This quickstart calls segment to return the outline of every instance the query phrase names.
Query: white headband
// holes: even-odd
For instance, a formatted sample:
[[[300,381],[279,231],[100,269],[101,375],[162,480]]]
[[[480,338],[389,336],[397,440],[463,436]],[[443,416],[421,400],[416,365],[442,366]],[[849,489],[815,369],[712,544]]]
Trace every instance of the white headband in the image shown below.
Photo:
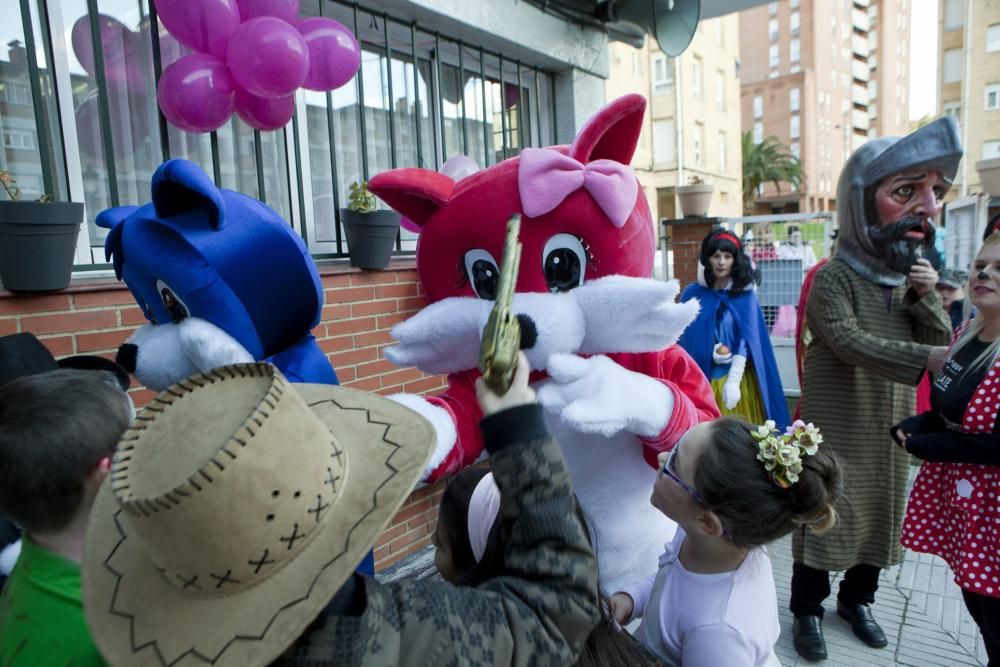
[[[484,555],[489,535],[498,515],[501,498],[492,473],[487,473],[477,485],[470,499],[467,517],[469,541],[475,560],[478,564]]]

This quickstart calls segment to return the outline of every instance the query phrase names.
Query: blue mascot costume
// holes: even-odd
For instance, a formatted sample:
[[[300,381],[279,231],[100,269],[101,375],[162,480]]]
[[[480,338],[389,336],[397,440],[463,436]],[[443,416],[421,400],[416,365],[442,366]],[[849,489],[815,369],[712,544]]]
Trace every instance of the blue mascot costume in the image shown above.
[[[147,387],[160,391],[192,374],[228,364],[266,361],[275,365],[291,382],[339,384],[335,373],[311,332],[320,320],[324,294],[318,271],[304,243],[275,211],[251,197],[217,187],[203,170],[189,160],[173,159],[159,166],[152,179],[152,202],[139,207],[125,206],[102,211],[96,224],[110,230],[104,247],[119,279],[125,282],[148,321],[119,348],[117,361]],[[375,566],[370,553],[358,570],[372,575]]]

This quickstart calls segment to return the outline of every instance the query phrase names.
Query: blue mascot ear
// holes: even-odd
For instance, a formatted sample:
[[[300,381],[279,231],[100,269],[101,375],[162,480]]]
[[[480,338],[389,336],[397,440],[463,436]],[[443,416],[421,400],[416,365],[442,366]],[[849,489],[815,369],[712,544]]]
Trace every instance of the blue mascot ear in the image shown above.
[[[152,180],[152,202],[158,217],[169,218],[189,211],[200,210],[207,214],[209,226],[218,231],[225,226],[225,216],[226,208],[220,191],[204,171],[193,162],[181,159],[173,159],[162,164],[155,173]]]
[[[107,261],[113,259],[114,268],[117,279],[121,280],[124,260],[121,242],[125,219],[138,209],[138,206],[122,206],[105,210],[98,214],[96,221],[97,226],[110,230],[105,242],[105,255]]]

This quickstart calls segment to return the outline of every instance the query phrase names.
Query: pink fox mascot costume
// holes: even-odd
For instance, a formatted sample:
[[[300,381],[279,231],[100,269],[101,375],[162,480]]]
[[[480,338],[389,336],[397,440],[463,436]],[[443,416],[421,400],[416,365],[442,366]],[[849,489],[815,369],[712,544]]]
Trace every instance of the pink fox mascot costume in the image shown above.
[[[641,96],[629,95],[610,103],[587,123],[570,147],[525,148],[519,156],[455,181],[440,173],[419,169],[396,169],[372,178],[370,189],[421,228],[417,253],[418,274],[431,304],[392,331],[398,344],[385,353],[395,364],[448,375],[448,389],[440,396],[397,395],[393,398],[427,416],[437,431],[437,448],[424,477],[430,482],[455,473],[476,460],[483,450],[475,395],[480,337],[495,297],[507,218],[521,211],[522,259],[513,306],[522,324],[523,343],[550,428],[563,446],[579,499],[592,525],[604,590],[613,592],[636,577],[656,572],[657,558],[677,527],[649,504],[658,451],[669,450],[692,425],[719,416],[710,387],[698,367],[675,342],[697,313],[698,303],[675,304],[678,283],[652,280],[654,229],[646,200],[629,165],[641,130],[646,102]]]

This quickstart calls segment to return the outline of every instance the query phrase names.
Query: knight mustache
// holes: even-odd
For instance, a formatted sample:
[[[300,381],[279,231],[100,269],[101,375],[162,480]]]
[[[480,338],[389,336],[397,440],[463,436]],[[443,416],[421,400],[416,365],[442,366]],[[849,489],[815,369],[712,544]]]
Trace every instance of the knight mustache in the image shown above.
[[[935,227],[928,217],[916,215],[910,215],[890,224],[874,224],[868,226],[867,232],[876,250],[883,258],[888,268],[896,273],[907,274],[918,259],[929,257],[933,251],[935,236]]]

